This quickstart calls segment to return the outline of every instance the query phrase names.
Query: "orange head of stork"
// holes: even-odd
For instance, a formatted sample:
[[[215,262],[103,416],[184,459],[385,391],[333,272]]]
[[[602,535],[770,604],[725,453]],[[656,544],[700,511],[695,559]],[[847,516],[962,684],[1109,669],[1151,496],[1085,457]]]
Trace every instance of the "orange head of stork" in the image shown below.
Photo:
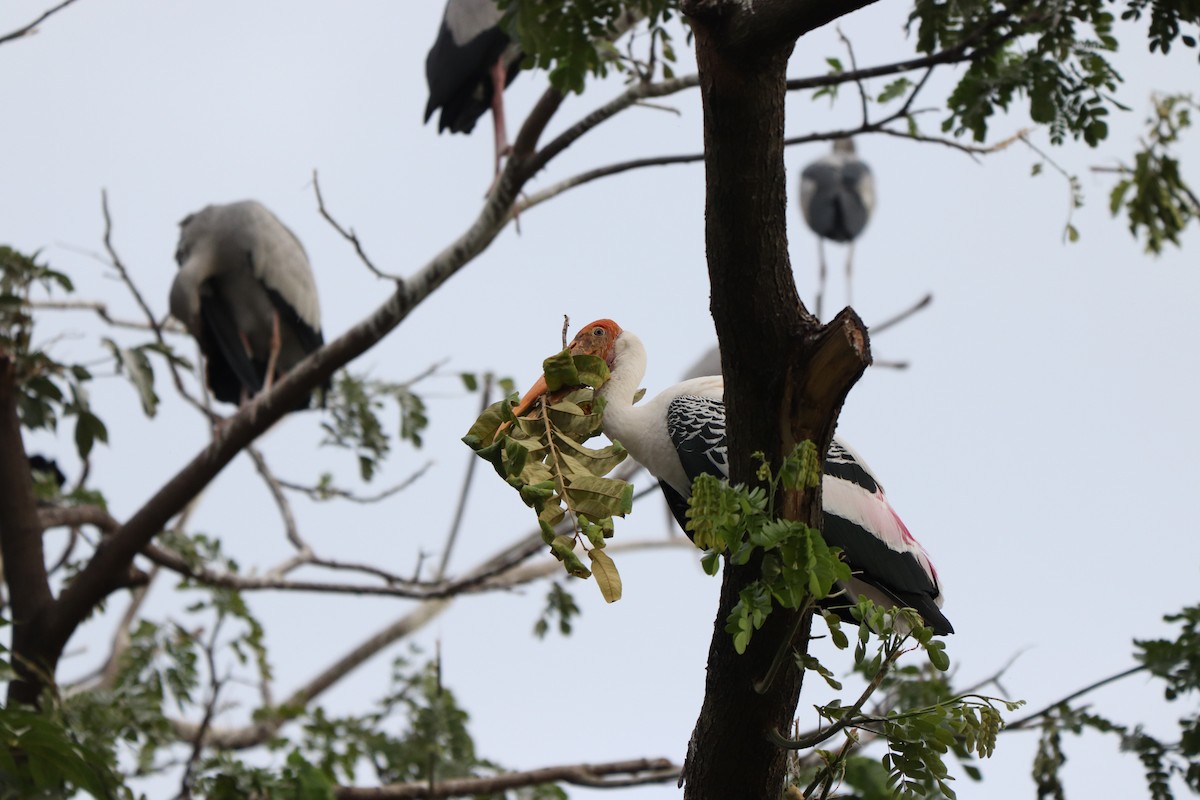
[[[604,359],[609,368],[613,368],[616,338],[623,332],[619,325],[611,319],[600,319],[591,323],[580,330],[568,347],[572,355],[591,355]],[[547,393],[548,387],[544,375],[539,377],[513,410],[514,416],[520,417],[527,413],[537,400]]]

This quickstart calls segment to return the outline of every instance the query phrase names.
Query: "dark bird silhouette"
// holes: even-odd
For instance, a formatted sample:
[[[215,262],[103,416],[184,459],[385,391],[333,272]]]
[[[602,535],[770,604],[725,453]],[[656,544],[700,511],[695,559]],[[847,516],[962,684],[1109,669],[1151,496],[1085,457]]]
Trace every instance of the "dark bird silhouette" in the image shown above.
[[[827,273],[823,242],[826,238],[835,242],[849,244],[846,263],[847,305],[852,304],[851,281],[854,242],[866,226],[875,205],[875,189],[873,176],[868,166],[856,156],[853,141],[847,138],[834,140],[831,153],[811,163],[802,171],[800,179],[800,206],[805,221],[819,238],[819,285],[815,308],[816,315],[820,319]]]
[[[493,116],[495,143],[495,172],[499,172],[501,158],[509,151],[504,111],[503,92],[520,70],[521,51],[500,26],[504,14],[493,0],[448,0],[436,40],[426,59],[426,75],[429,88],[429,98],[425,112],[426,123],[439,108],[438,130],[470,134],[479,118],[490,108]]]

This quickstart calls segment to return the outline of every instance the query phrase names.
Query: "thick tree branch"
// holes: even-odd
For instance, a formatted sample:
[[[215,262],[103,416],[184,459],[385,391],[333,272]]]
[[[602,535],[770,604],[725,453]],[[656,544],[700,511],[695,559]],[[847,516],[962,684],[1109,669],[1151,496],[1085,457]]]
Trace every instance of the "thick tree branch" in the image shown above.
[[[822,453],[829,443],[844,396],[870,362],[865,326],[850,309],[824,327],[804,309],[795,287],[786,241],[787,180],[783,156],[786,67],[796,35],[862,4],[827,4],[694,0],[683,5],[694,29],[704,115],[706,167],[706,240],[713,315],[720,342],[727,414],[730,478],[734,482],[756,484],[752,452],[761,451],[776,465],[802,441],[811,440]],[[770,732],[789,729],[803,678],[802,670],[788,669],[758,692],[754,690],[782,648],[806,649],[811,615],[775,609],[741,656],[736,653],[723,625],[744,588],[761,574],[759,558],[741,567],[725,563],[720,605],[709,655],[705,697],[690,745],[684,773],[686,799],[737,797],[776,800],[782,793],[786,760],[784,751],[768,739]],[[820,484],[810,491],[784,493],[783,516],[820,528],[821,520]]]
[[[0,349],[0,553],[11,602],[13,666],[17,676],[8,686],[8,700],[31,705],[37,704],[43,679],[54,673],[61,650],[44,646],[40,632],[53,601],[46,568],[41,526],[33,488],[32,476],[23,442],[18,411],[18,367],[16,359]]]
[[[782,49],[790,50],[799,37],[836,19],[872,4],[876,0],[845,0],[836,3],[823,0],[684,0],[683,12],[692,19],[721,30],[719,46],[732,58],[753,60],[766,51]]]
[[[452,779],[430,783],[395,784],[387,786],[366,788],[342,786],[335,789],[335,796],[341,800],[393,800],[401,798],[441,798],[494,795],[516,789],[550,783],[563,783],[596,788],[621,787],[666,782],[678,779],[680,767],[666,759],[639,759],[617,762],[555,766],[520,772],[512,772],[489,777]]]

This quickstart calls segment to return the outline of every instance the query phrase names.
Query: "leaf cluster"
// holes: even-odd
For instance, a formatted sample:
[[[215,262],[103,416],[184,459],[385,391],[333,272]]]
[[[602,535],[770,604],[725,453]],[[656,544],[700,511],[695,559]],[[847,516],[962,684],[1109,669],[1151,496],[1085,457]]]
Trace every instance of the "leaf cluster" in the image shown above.
[[[352,451],[356,455],[362,480],[370,482],[391,450],[391,438],[381,418],[389,400],[395,403],[398,414],[398,440],[410,442],[414,447],[422,447],[422,435],[428,424],[424,399],[414,391],[412,382],[401,383],[373,380],[346,370],[338,375],[326,400],[327,418],[320,424],[325,435],[322,444]]]
[[[604,77],[610,68],[625,69],[611,43],[631,22],[644,18],[649,20],[652,48],[657,45],[668,62],[674,58],[669,36],[663,24],[672,17],[674,0],[499,0],[500,8],[511,10],[505,24],[509,33],[519,42],[524,53],[526,66],[546,70],[552,85],[564,92],[582,92],[588,75]]]
[[[1147,252],[1159,254],[1167,243],[1180,246],[1179,236],[1193,218],[1200,214],[1200,206],[1194,193],[1182,178],[1179,161],[1171,154],[1182,132],[1191,126],[1191,116],[1198,106],[1190,95],[1176,94],[1153,97],[1153,116],[1147,121],[1148,137],[1142,143],[1142,149],[1135,154],[1133,167],[1121,167],[1122,178],[1115,185],[1110,195],[1110,211],[1115,216],[1124,210],[1128,219],[1130,232],[1136,237],[1141,233],[1145,235]]]
[[[1010,712],[1022,704],[975,694],[954,695],[945,674],[950,665],[943,640],[937,638],[912,609],[882,609],[863,596],[848,612],[859,625],[854,648],[855,669],[869,684],[853,705],[845,706],[839,699],[815,709],[830,726],[818,733],[786,745],[798,749],[819,745],[841,732],[846,740],[839,752],[819,750],[821,765],[792,770],[791,783],[806,787],[804,797],[824,797],[834,784],[843,781],[860,791],[866,800],[900,798],[955,797],[945,756],[953,753],[976,780],[980,772],[970,763],[974,758],[991,756],[1002,725],[1001,708]],[[880,738],[888,747],[881,759],[871,760],[850,753],[864,735]],[[843,685],[811,654],[799,654],[798,665],[818,673],[837,691]],[[827,609],[824,614],[835,647],[846,650],[850,644],[838,616]],[[928,662],[923,665],[898,665],[901,656],[914,649],[924,649]],[[864,710],[871,699],[875,710]]]
[[[1170,703],[1188,699],[1193,701],[1192,710],[1179,719],[1179,738],[1173,741],[1153,736],[1140,725],[1129,726],[1118,723],[1090,710],[1063,703],[1046,712],[1041,719],[1039,743],[1032,770],[1039,798],[1064,798],[1066,792],[1059,772],[1066,760],[1063,744],[1064,733],[1077,735],[1089,730],[1117,737],[1122,751],[1134,753],[1142,764],[1148,792],[1152,800],[1173,800],[1171,778],[1179,778],[1192,793],[1200,793],[1200,715],[1195,712],[1194,700],[1200,692],[1200,606],[1188,606],[1178,613],[1165,616],[1166,621],[1179,624],[1179,634],[1173,639],[1135,640],[1136,658],[1157,678],[1164,682],[1164,696]]]
[[[317,707],[305,719],[300,743],[277,742],[275,748],[287,753],[282,767],[268,768],[247,765],[227,752],[205,759],[196,787],[212,798],[273,797],[331,798],[338,781],[354,782],[365,766],[379,783],[429,783],[452,778],[487,777],[504,772],[497,764],[478,756],[468,725],[469,716],[458,703],[453,692],[443,684],[438,660],[414,667],[403,657],[394,662],[391,689],[368,714],[333,717]],[[543,800],[558,800],[566,796],[554,785],[546,785],[522,791],[519,796]]]
[[[589,355],[573,355],[566,349],[542,362],[549,391],[540,406],[518,419],[513,413],[515,394],[486,408],[462,440],[493,466],[497,474],[518,491],[523,502],[535,510],[542,537],[568,574],[582,579],[593,575],[606,601],[613,602],[621,597],[621,581],[615,565],[604,549],[613,532],[613,519],[631,511],[633,486],[625,481],[604,477],[625,459],[626,451],[617,443],[596,450],[583,443],[600,433],[604,400],[594,396],[594,390],[608,380],[608,369],[603,359]],[[590,562],[590,570],[575,551],[582,548]],[[570,522],[569,533],[559,533],[562,522]]]
[[[820,466],[813,443],[803,442],[783,461],[778,471],[773,471],[761,452],[754,454],[761,463],[757,476],[763,485],[749,488],[742,485],[732,486],[712,475],[700,475],[694,480],[687,513],[688,528],[696,545],[706,550],[702,563],[706,573],[715,574],[722,557],[727,557],[732,565],[745,565],[758,558],[761,576],[744,587],[726,622],[726,631],[731,634],[736,651],[743,654],[755,631],[761,628],[776,606],[801,612],[831,594],[837,581],[850,579],[850,568],[839,558],[840,550],[828,546],[818,530],[798,521],[776,519],[774,504],[778,492],[811,489],[820,481]]]
[[[1103,0],[1066,0],[1050,3],[1035,3],[1016,0],[998,5],[985,2],[945,2],[941,0],[917,0],[909,20],[909,31],[915,30],[917,49],[926,54],[961,48],[969,49],[975,56],[948,99],[950,115],[942,122],[942,129],[957,136],[969,132],[977,142],[986,140],[989,119],[999,110],[1007,111],[1016,97],[1026,98],[1031,119],[1048,127],[1052,142],[1060,145],[1068,136],[1094,147],[1107,136],[1110,107],[1122,108],[1112,96],[1122,79],[1108,59],[1119,47],[1113,31],[1114,17]]]
[[[34,322],[29,301],[34,290],[73,292],[73,285],[67,276],[37,261],[37,253],[29,257],[7,246],[0,246],[0,357],[13,360],[18,391],[18,411],[22,426],[31,430],[41,429],[56,430],[60,416],[74,416],[76,420],[74,439],[80,457],[86,460],[96,441],[108,442],[107,429],[102,420],[91,411],[86,385],[92,378],[90,371],[82,365],[57,362],[43,349],[34,345]]]

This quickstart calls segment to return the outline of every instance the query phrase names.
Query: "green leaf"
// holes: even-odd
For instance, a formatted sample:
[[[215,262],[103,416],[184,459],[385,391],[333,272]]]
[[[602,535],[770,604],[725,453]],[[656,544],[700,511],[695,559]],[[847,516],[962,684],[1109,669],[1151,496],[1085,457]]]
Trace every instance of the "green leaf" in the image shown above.
[[[583,476],[573,478],[567,490],[573,508],[578,512],[594,518],[600,518],[614,516],[625,516],[632,508],[633,485],[623,481],[606,478]]]
[[[81,410],[77,413],[77,418],[74,437],[77,449],[81,459],[87,459],[96,441],[108,443],[108,435],[106,427],[100,419],[89,411]]]
[[[543,371],[549,392],[553,392],[566,387],[572,387],[580,385],[581,381],[572,356],[569,350],[564,350],[543,361]]]

